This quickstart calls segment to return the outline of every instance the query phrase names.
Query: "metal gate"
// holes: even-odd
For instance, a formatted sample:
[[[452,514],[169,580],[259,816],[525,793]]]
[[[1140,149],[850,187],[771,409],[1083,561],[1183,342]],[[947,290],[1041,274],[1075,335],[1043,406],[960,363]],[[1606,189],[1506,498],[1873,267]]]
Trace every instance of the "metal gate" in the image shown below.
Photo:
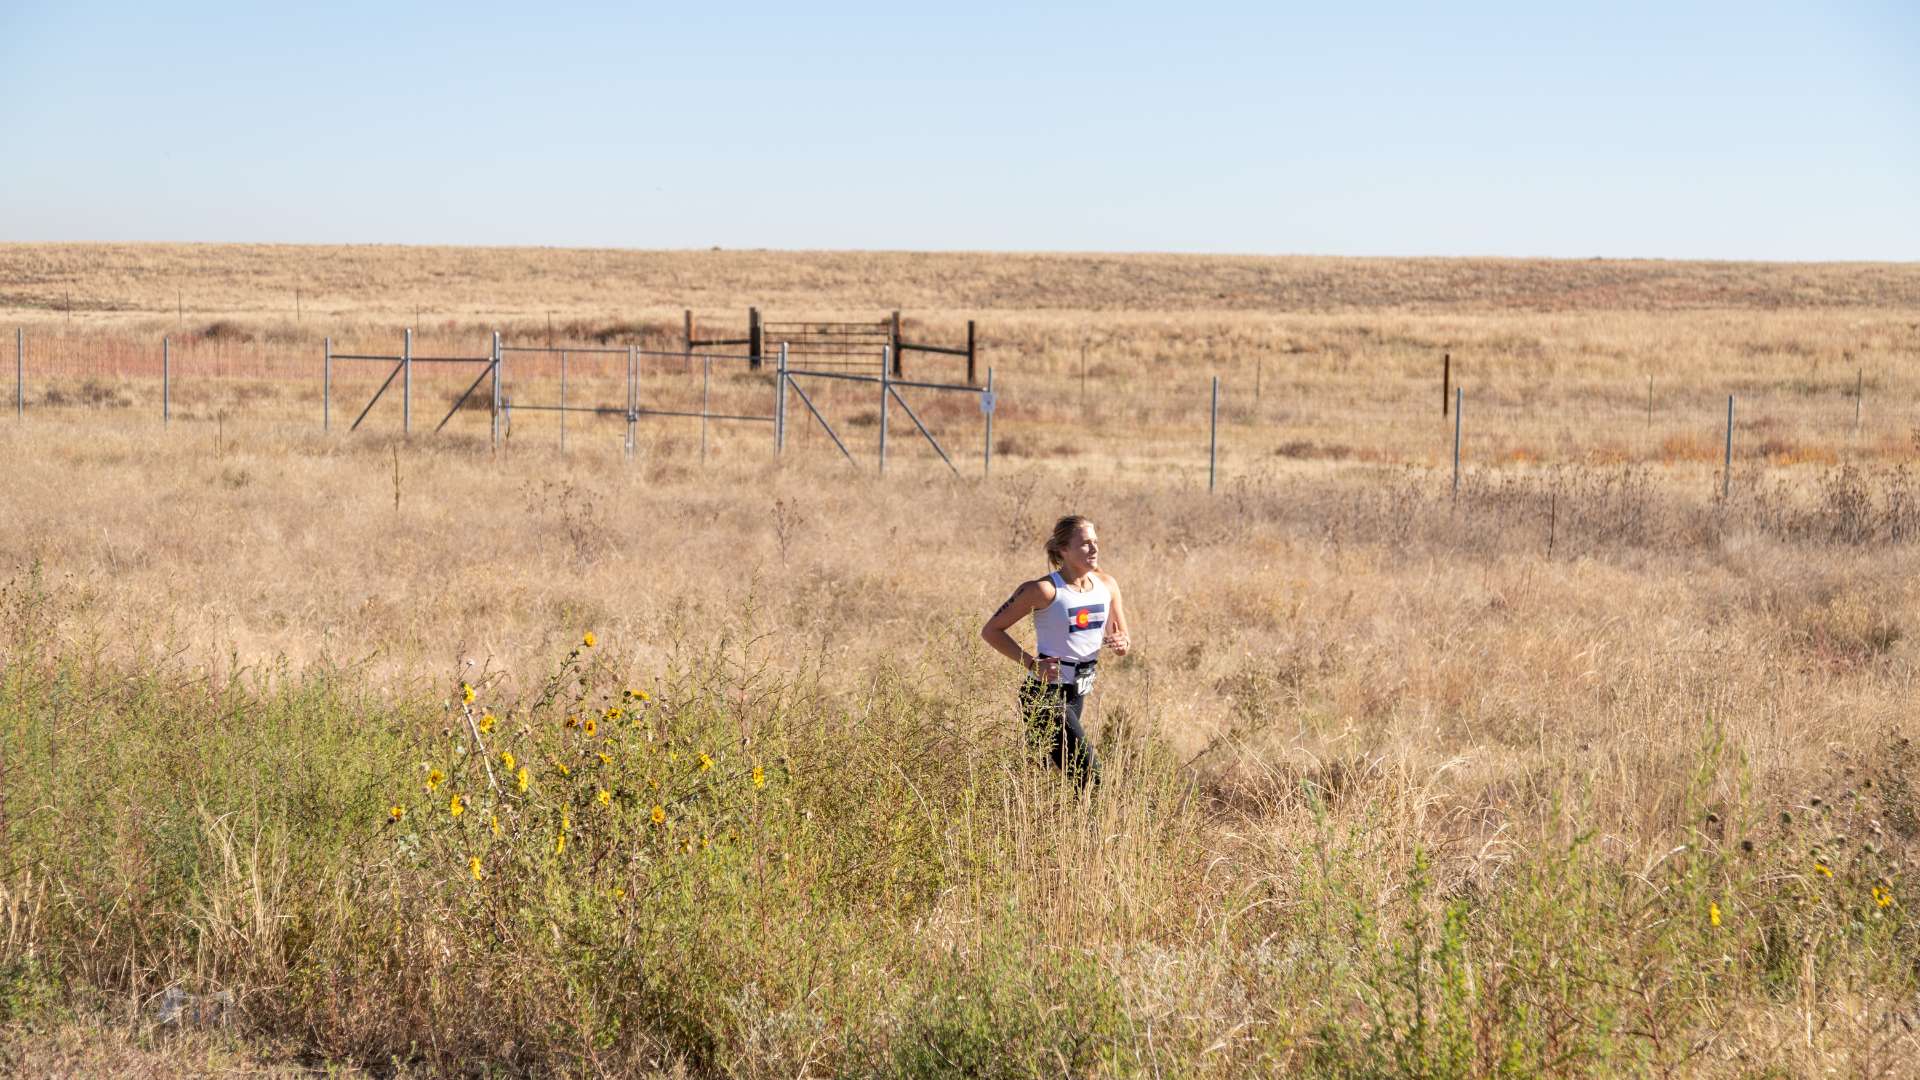
[[[393,363],[394,367],[357,416],[349,430],[357,430],[376,404],[398,378],[402,380],[402,434],[410,434],[413,391],[413,364],[480,364],[484,368],[458,397],[434,430],[441,431],[485,379],[492,375],[490,436],[493,445],[497,448],[500,436],[500,349],[498,332],[493,335],[492,355],[479,357],[419,356],[413,355],[413,330],[409,328],[404,331],[402,353],[394,355],[334,353],[331,337],[324,340],[325,358],[323,372],[323,430],[330,430],[333,366],[335,361]]]
[[[735,354],[665,352],[642,350],[635,347],[516,346],[496,345],[502,360],[509,352],[533,361],[558,360],[558,401],[516,401],[510,396],[503,397],[502,410],[510,425],[514,411],[558,413],[561,453],[566,453],[566,418],[569,413],[624,417],[626,422],[625,452],[630,458],[635,452],[636,423],[643,417],[695,418],[701,420],[701,460],[707,459],[708,425],[713,421],[778,423],[775,415],[713,413],[711,409],[712,374],[715,363],[757,365],[758,357]],[[647,361],[683,361],[690,358],[702,362],[701,407],[699,411],[648,407],[643,404],[643,367]],[[569,400],[570,365],[576,356],[588,357],[589,362],[602,361],[609,357],[624,357],[624,404],[578,403]]]
[[[986,422],[983,450],[983,475],[990,475],[995,402],[993,369],[989,368],[984,388],[967,385],[935,383],[900,379],[891,375],[891,346],[881,346],[878,375],[790,367],[787,344],[781,344],[775,414],[776,453],[784,452],[788,391],[792,390],[850,464],[858,465],[847,446],[798,380],[803,379],[823,379],[878,385],[880,393],[878,467],[884,476],[887,466],[890,403],[896,403],[956,477],[961,473],[947,452],[900,392],[900,387],[977,395]]]

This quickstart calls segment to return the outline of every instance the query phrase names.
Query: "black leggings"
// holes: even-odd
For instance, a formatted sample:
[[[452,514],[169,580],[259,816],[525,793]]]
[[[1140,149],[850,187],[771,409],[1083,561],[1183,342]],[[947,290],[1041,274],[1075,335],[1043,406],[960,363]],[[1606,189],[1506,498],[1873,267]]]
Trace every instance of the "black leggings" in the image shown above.
[[[1081,719],[1085,699],[1072,684],[1048,685],[1029,678],[1021,688],[1019,698],[1021,710],[1026,723],[1030,745],[1044,753],[1048,760],[1082,787],[1099,782],[1099,761],[1082,728]]]

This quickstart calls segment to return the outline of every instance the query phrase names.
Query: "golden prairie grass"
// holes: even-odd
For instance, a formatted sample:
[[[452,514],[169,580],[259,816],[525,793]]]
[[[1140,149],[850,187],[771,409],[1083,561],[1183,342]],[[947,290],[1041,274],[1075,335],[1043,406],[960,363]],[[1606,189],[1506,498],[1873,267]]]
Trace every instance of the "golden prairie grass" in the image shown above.
[[[0,245],[0,316],[27,333],[29,407],[78,409],[117,423],[156,417],[161,335],[174,340],[177,415],[237,423],[318,423],[322,338],[344,351],[397,354],[402,326],[415,325],[419,354],[482,356],[495,329],[511,343],[682,350],[682,307],[697,311],[701,336],[744,334],[748,304],[775,318],[880,318],[903,308],[909,339],[958,344],[973,317],[1006,406],[998,432],[1009,456],[1104,471],[1156,469],[1192,482],[1204,462],[1209,376],[1223,378],[1224,451],[1233,469],[1252,471],[1276,456],[1437,464],[1451,455],[1451,431],[1439,411],[1441,356],[1466,396],[1468,462],[1711,461],[1729,395],[1738,396],[1735,456],[1775,465],[1910,456],[1913,422],[1900,405],[1918,392],[1907,360],[1920,345],[1920,270],[1909,264],[1776,264],[869,253],[677,252],[150,245]],[[665,356],[643,360],[642,399],[686,405],[698,399],[698,373]],[[448,367],[416,372],[416,423],[435,424],[476,372]],[[335,419],[350,422],[386,373],[375,364],[336,364]],[[552,361],[510,360],[510,398],[555,402]],[[978,446],[980,423],[969,402],[921,398],[956,443]],[[721,404],[759,414],[771,406],[766,380],[722,380]],[[836,420],[872,422],[878,403],[863,391],[824,387]],[[910,376],[958,379],[958,361],[912,354]],[[618,378],[574,389],[596,403],[624,405]],[[383,431],[397,428],[397,394],[389,394],[367,422]],[[556,438],[558,424],[545,416],[520,426],[529,437]],[[686,426],[649,425],[685,445]],[[809,423],[796,434],[833,453]],[[471,411],[451,426],[473,430]]]
[[[1897,309],[1920,308],[1920,270],[1910,263],[1774,264],[1651,260],[1403,259],[1170,255],[724,251],[656,251],[526,248],[193,244],[14,244],[0,244],[0,281],[11,309],[108,322],[192,315],[294,318],[297,290],[302,310],[320,317],[399,317],[542,319],[545,315],[596,320],[634,311],[760,307],[850,315],[901,307],[941,313],[980,311],[1239,311],[1440,310],[1512,312]]]
[[[1394,313],[1222,318],[1141,313],[1133,324],[1150,341],[1208,326],[1313,345],[1316,366],[1244,419],[1228,483],[1212,498],[1197,481],[1191,417],[1167,387],[1188,353],[1110,369],[1099,423],[1068,394],[1011,390],[1001,435],[1020,440],[984,482],[903,453],[887,480],[839,466],[818,443],[775,466],[760,435],[729,435],[703,468],[685,430],[652,429],[631,464],[603,429],[562,459],[522,427],[497,457],[474,426],[452,438],[332,437],[282,421],[103,424],[97,411],[45,409],[4,433],[6,553],[4,985],[14,1068],[50,1061],[76,1022],[173,1061],[142,1006],[165,985],[239,992],[242,1034],[340,1063],[411,1069],[763,1075],[1463,1075],[1896,1073],[1914,1055],[1916,802],[1910,789],[1915,612],[1911,441],[1889,423],[1868,451],[1809,409],[1760,432],[1804,448],[1753,452],[1719,501],[1716,431],[1555,439],[1522,361],[1493,366],[1515,423],[1451,493],[1428,353],[1442,316]],[[1108,665],[1092,711],[1109,782],[1084,802],[1025,760],[1009,675],[973,631],[1035,560],[1046,524],[1067,510],[1095,517],[1133,608],[1139,653]],[[1808,300],[1789,312],[1456,314],[1479,340],[1603,339],[1579,396],[1629,415],[1649,368],[1681,385],[1737,377],[1777,385],[1805,366],[1766,340],[1861,348],[1850,322],[1897,323],[1885,307],[1831,319]],[[1065,382],[1079,360],[1070,324],[1030,312],[1032,377]],[[1812,270],[1832,296],[1869,295],[1902,269]],[[1658,339],[1682,342],[1666,368],[1638,350]]]

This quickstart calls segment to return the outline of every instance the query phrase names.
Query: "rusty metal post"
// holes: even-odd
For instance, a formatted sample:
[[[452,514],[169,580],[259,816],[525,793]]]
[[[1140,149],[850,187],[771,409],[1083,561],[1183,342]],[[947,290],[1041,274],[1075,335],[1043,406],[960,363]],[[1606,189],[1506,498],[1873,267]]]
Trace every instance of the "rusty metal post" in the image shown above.
[[[323,340],[324,357],[323,366],[323,432],[330,432],[330,409],[332,358],[331,345],[331,338],[326,336]]]
[[[162,393],[163,411],[163,427],[170,425],[170,341],[168,337],[163,335]]]
[[[892,314],[890,335],[892,372],[895,377],[901,377],[903,373],[902,364],[901,333],[901,316],[899,311],[895,310]]]
[[[1451,397],[1450,382],[1450,353],[1444,353],[1443,358],[1442,412],[1443,418],[1447,415]]]
[[[969,385],[976,385],[976,361],[977,357],[976,342],[976,326],[975,321],[970,319],[967,323],[967,381]]]
[[[749,307],[749,331],[750,369],[757,370],[761,367],[761,357],[763,342],[761,317],[757,307]]]

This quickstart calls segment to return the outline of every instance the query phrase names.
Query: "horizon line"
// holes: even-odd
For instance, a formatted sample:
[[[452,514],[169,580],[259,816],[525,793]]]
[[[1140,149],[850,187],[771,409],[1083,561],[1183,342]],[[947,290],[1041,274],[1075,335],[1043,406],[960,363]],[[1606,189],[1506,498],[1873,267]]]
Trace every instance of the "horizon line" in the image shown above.
[[[1475,261],[1585,263],[1600,262],[1753,265],[1920,266],[1920,256],[1902,259],[1868,257],[1782,258],[1674,255],[1614,255],[1492,254],[1488,253],[1418,254],[1275,252],[1181,249],[1076,249],[900,248],[728,246],[656,247],[551,243],[240,240],[0,240],[0,248],[177,247],[354,248],[484,250],[693,255],[712,254],[944,256],[1013,256],[1073,258],[1156,258],[1384,261]]]

